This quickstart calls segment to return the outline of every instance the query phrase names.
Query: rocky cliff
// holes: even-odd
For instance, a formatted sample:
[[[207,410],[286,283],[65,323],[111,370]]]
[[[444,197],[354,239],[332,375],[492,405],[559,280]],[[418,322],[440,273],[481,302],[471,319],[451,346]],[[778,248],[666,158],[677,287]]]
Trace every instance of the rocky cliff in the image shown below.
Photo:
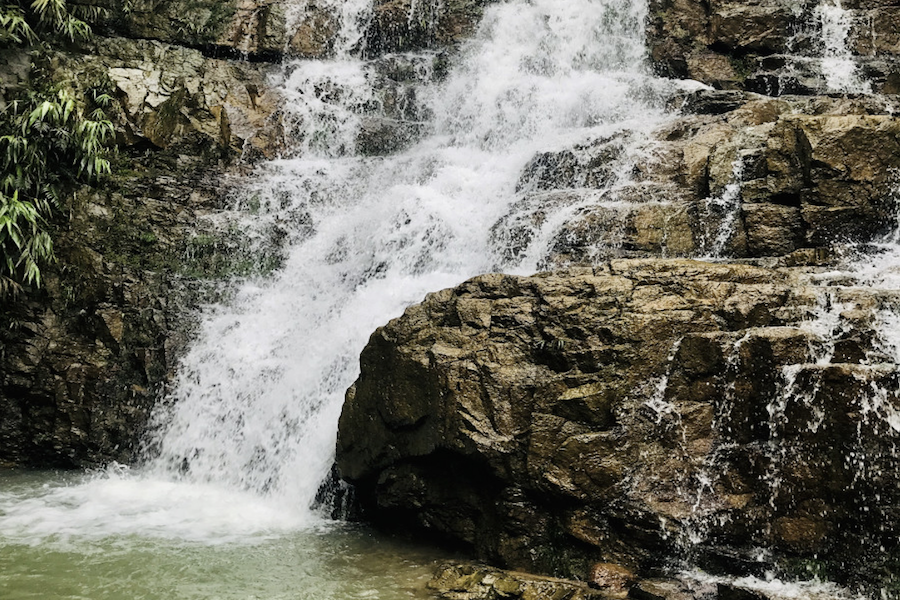
[[[4,52],[2,97],[8,100],[32,86],[63,86],[79,97],[87,88],[101,89],[115,98],[110,114],[116,128],[113,175],[95,188],[72,189],[65,216],[52,224],[58,261],[46,267],[44,287],[6,298],[0,316],[0,463],[60,467],[133,460],[150,411],[163,389],[190,328],[192,306],[208,295],[206,281],[245,270],[236,235],[213,226],[207,218],[227,205],[230,188],[244,170],[241,157],[273,156],[279,150],[276,99],[267,82],[276,65],[212,58],[201,33],[182,29],[180,38],[154,30],[150,21],[177,10],[194,24],[202,24],[191,11],[220,10],[224,3],[168,3],[161,8],[157,3],[127,3],[134,11],[116,7],[107,23],[96,24],[93,41],[67,50]]]
[[[852,275],[835,276],[834,268],[897,227],[895,195],[898,156],[894,90],[898,61],[889,33],[894,6],[852,4],[837,17],[815,3],[745,2],[651,2],[647,39],[654,68],[673,77],[695,79],[711,86],[665,99],[679,116],[647,137],[627,132],[534,157],[520,177],[521,200],[491,231],[511,260],[527,251],[536,230],[555,206],[574,206],[573,217],[557,231],[543,264],[550,272],[529,277],[486,275],[433,295],[374,333],[362,355],[360,377],[348,392],[340,424],[337,466],[342,477],[354,484],[364,516],[376,523],[439,535],[503,566],[590,580],[597,565],[617,565],[645,577],[689,563],[716,573],[812,575],[877,586],[892,582],[896,497],[896,360],[886,319],[896,301],[896,291],[864,289]],[[828,69],[833,20],[842,19],[844,80]],[[635,597],[707,597],[716,590],[647,592],[635,587]],[[470,587],[471,597],[496,597]],[[760,597],[753,592],[734,591],[734,597]],[[703,256],[707,263],[676,259]]]

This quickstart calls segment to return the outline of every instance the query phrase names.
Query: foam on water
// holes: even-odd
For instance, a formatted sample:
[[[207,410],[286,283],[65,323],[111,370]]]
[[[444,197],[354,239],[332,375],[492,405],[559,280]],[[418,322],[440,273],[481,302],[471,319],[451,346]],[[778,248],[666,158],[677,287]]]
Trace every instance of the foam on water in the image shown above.
[[[258,542],[285,530],[311,526],[315,523],[307,513],[294,510],[273,499],[212,484],[187,483],[130,472],[126,469],[116,468],[73,480],[44,483],[37,495],[30,485],[0,490],[0,529],[2,544],[51,545],[64,548],[74,542],[132,535],[204,543]]]
[[[759,592],[772,600],[866,600],[863,596],[859,596],[832,583],[816,580],[788,582],[778,578],[773,575],[765,577],[744,577],[738,578],[714,576],[698,571],[688,571],[680,574],[685,581],[712,584],[723,584],[750,591],[745,593]]]

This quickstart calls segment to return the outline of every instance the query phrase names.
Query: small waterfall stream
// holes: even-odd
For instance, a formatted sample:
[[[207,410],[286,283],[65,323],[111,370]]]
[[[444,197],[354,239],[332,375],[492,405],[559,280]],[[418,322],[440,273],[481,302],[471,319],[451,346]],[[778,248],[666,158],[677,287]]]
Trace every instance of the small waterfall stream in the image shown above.
[[[814,14],[821,27],[822,56],[820,60],[820,69],[825,78],[827,89],[831,92],[860,93],[871,93],[871,84],[861,77],[858,67],[848,46],[848,40],[852,24],[852,14],[842,7],[840,0],[826,0],[815,7]]]

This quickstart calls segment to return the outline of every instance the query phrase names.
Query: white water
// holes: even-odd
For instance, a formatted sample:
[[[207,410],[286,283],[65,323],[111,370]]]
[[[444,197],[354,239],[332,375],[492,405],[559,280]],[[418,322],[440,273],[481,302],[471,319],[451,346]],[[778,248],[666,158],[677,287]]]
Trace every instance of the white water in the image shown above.
[[[155,415],[158,431],[149,444],[158,455],[138,471],[112,470],[77,486],[55,487],[36,497],[0,496],[0,535],[29,544],[54,536],[143,535],[210,542],[265,536],[314,525],[323,518],[309,507],[332,463],[337,421],[345,391],[358,374],[358,355],[372,331],[429,292],[454,285],[475,274],[498,269],[534,271],[545,253],[533,243],[519,263],[505,263],[490,230],[520,196],[514,190],[524,166],[537,152],[558,149],[626,129],[645,133],[666,117],[657,96],[667,84],[648,76],[643,70],[645,5],[631,0],[517,0],[490,6],[477,33],[462,49],[444,83],[423,85],[418,91],[423,114],[434,115],[421,142],[398,155],[376,158],[359,157],[354,148],[364,112],[378,106],[372,65],[352,57],[369,6],[366,2],[333,2],[342,22],[335,59],[287,63],[283,81],[289,154],[262,167],[243,199],[240,226],[252,234],[278,227],[287,239],[283,268],[269,278],[246,281],[228,303],[206,308],[200,332],[180,367],[174,389]],[[419,58],[427,76],[428,55]]]
[[[825,0],[815,8],[815,15],[821,26],[822,57],[820,63],[820,69],[825,78],[828,91],[847,93],[871,93],[871,84],[860,76],[859,69],[848,46],[848,40],[852,24],[852,13],[841,6],[840,0]]]
[[[704,256],[711,259],[721,258],[725,252],[728,244],[736,234],[741,210],[741,200],[742,180],[744,172],[744,159],[740,155],[733,160],[730,181],[717,196],[705,199],[703,204],[704,220],[708,227],[701,239]]]
[[[699,571],[688,571],[681,574],[683,580],[697,587],[706,585],[722,583],[752,592],[758,592],[771,600],[865,600],[865,598],[854,594],[831,583],[815,581],[805,582],[790,582],[784,581],[771,574],[763,578],[755,577],[730,578],[713,576]]]

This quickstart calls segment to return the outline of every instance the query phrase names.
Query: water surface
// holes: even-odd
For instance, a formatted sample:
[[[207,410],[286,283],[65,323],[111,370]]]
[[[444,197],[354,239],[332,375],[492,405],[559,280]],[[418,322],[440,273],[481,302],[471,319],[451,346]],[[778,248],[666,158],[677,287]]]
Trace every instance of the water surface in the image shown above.
[[[88,475],[53,472],[0,472],[0,598],[7,600],[41,599],[142,600],[204,599],[327,600],[349,599],[394,600],[429,597],[425,585],[443,555],[437,550],[381,535],[361,526],[325,520],[274,522],[263,503],[230,499],[211,490],[198,494],[196,485],[168,486],[132,475]],[[107,513],[101,494],[92,510],[73,511],[85,491],[110,493],[109,502],[134,501],[131,514]],[[172,498],[165,508],[156,496],[160,490]]]

